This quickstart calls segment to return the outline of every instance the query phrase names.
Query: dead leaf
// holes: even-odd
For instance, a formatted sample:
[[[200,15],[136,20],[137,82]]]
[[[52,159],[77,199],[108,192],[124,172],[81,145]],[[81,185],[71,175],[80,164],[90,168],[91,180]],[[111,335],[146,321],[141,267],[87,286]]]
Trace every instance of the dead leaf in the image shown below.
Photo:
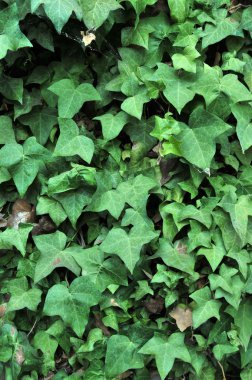
[[[96,38],[95,34],[88,31],[86,33],[83,31],[81,31],[82,40],[85,46],[91,45],[92,41],[96,40]]]
[[[56,231],[56,226],[49,216],[45,215],[39,219],[39,221],[34,227],[32,231],[32,235],[37,235],[49,233]]]
[[[25,359],[23,348],[20,346],[17,350],[15,354],[16,362],[21,366]]]
[[[109,330],[104,324],[102,320],[101,315],[100,313],[94,313],[95,321],[95,323],[96,327],[100,328],[105,336],[111,336],[111,334]]]
[[[33,223],[35,220],[35,207],[33,206],[25,200],[21,199],[19,199],[14,202],[12,209],[12,213],[9,217],[7,222],[7,226],[10,227],[16,228],[17,230],[20,223]]]
[[[117,376],[117,379],[122,380],[120,379],[125,379],[129,377],[133,374],[133,372],[129,370],[130,371],[127,371]]]
[[[5,315],[6,309],[7,309],[6,304],[2,304],[1,306],[0,304],[0,318],[1,318]]]
[[[181,332],[182,332],[192,325],[192,312],[190,308],[184,307],[177,305],[169,314],[170,316],[176,320],[177,327],[178,327]]]
[[[183,243],[180,241],[179,241],[174,244],[174,245],[176,249],[179,254],[186,254],[187,248],[187,246]]]
[[[0,228],[6,227],[7,225],[7,219],[5,219],[4,214],[0,213]]]
[[[156,314],[162,313],[161,312],[163,309],[164,305],[164,301],[162,297],[158,295],[156,297],[152,297],[144,301],[145,308],[151,313]]]

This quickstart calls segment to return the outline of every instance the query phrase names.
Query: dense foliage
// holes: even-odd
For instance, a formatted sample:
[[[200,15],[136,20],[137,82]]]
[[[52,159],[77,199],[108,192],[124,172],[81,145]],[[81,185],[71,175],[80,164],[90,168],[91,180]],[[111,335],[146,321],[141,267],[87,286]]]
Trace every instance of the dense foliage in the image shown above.
[[[252,379],[252,166],[252,39],[252,8],[249,1],[206,0],[0,0],[0,209],[0,379],[78,379],[93,380],[132,379],[136,380],[173,379],[205,380],[232,379]]]

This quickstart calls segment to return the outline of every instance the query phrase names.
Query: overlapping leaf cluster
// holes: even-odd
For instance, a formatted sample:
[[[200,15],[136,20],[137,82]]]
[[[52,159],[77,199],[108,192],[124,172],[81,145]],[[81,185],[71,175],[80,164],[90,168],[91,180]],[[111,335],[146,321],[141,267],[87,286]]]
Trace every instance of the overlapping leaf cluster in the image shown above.
[[[201,380],[236,379],[252,379],[252,166],[252,7],[250,1],[206,0],[0,0],[0,7],[0,284],[0,379],[64,379],[107,380],[128,378],[136,380],[177,379]],[[96,34],[91,45],[86,46],[82,40],[83,32]]]

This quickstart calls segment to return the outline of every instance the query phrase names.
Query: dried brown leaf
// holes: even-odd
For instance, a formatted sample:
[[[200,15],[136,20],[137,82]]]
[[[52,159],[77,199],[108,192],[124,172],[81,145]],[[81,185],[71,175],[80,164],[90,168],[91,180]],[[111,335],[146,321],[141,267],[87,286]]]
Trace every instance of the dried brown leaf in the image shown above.
[[[35,207],[33,206],[25,200],[21,199],[19,199],[14,202],[12,209],[12,213],[8,219],[7,224],[8,227],[14,227],[12,228],[18,229],[18,227],[20,223],[34,223],[35,219]]]
[[[56,231],[56,226],[49,216],[45,215],[39,219],[39,221],[34,227],[32,231],[32,235],[37,235],[49,233]]]
[[[192,325],[192,312],[190,308],[184,307],[178,305],[169,313],[171,317],[175,319],[176,321],[177,326],[181,332],[182,332]]]
[[[153,297],[151,297],[144,302],[145,307],[150,313],[157,314],[161,313],[164,307],[164,301],[162,297],[158,295],[159,296]]]

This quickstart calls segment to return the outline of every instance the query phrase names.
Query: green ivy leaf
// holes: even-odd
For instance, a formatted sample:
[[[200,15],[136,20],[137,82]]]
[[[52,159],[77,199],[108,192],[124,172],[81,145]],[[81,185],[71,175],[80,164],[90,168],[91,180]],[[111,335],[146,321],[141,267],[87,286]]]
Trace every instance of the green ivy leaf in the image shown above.
[[[127,336],[117,334],[110,337],[107,344],[107,348],[105,362],[105,368],[106,374],[109,378],[113,378],[129,369],[142,368],[144,367],[143,355],[137,352],[138,350],[138,345],[130,340]]]
[[[78,4],[77,0],[55,0],[53,3],[49,0],[31,0],[31,8],[33,13],[38,8],[40,4],[44,4],[44,9],[47,15],[51,20],[55,27],[55,28],[59,34],[63,27],[67,22],[74,11],[78,19],[80,19],[82,15],[81,9]]]
[[[73,281],[69,287],[67,287],[63,284],[58,284],[51,287],[47,294],[43,311],[46,315],[53,316],[57,315],[61,317],[64,322],[71,327],[78,337],[81,337],[85,329],[88,319],[90,308],[98,303],[100,298],[100,294],[98,290],[96,290],[92,282],[87,277],[78,277]]]
[[[114,254],[118,255],[125,264],[132,274],[140,256],[141,249],[143,245],[148,243],[157,236],[155,233],[151,231],[146,232],[145,230],[139,226],[134,226],[127,235],[126,231],[120,228],[114,228],[110,231],[101,245],[102,250],[107,253]]]
[[[6,116],[0,116],[0,144],[6,144],[15,142],[15,135],[13,129],[12,123],[12,119],[10,117]]]
[[[183,360],[181,361],[189,363],[191,362],[190,354],[184,342],[184,334],[180,333],[174,333],[169,336],[167,336],[157,333],[155,333],[153,338],[152,338],[140,349],[139,353],[146,354],[154,355],[156,362],[158,370],[162,380],[164,380],[171,370],[173,366],[175,359]]]
[[[0,59],[4,58],[9,50],[14,51],[24,47],[31,47],[32,45],[30,41],[27,38],[21,31],[19,27],[18,10],[16,3],[14,3],[8,7],[1,9],[0,14],[0,28],[1,32],[0,37]]]
[[[12,295],[7,305],[8,312],[19,310],[26,308],[33,311],[37,311],[37,307],[41,300],[42,290],[35,288],[29,289],[28,282],[25,276],[21,278],[13,279],[8,282],[6,290]]]
[[[81,84],[76,87],[73,81],[69,79],[63,79],[54,83],[48,89],[59,97],[58,103],[59,113],[59,118],[72,118],[80,109],[84,103],[88,101],[101,100],[100,96],[96,89],[89,83],[85,83]]]
[[[78,155],[86,162],[90,163],[94,152],[94,145],[93,141],[89,138],[85,136],[79,134],[79,130],[77,125],[73,120],[63,119],[59,119],[60,135],[55,148],[54,153],[55,156],[62,156],[64,157]]]
[[[121,131],[128,121],[128,116],[125,112],[121,111],[115,115],[108,113],[105,114],[100,116],[95,117],[94,120],[99,120],[101,123],[103,136],[105,140],[109,141],[117,137]]]
[[[48,239],[48,235],[43,235],[35,236],[34,239],[36,246],[40,252],[40,256],[37,262],[35,269],[35,276],[34,278],[35,282],[39,282],[42,279],[48,276],[55,268],[62,267],[68,268],[71,271],[76,275],[80,274],[80,269],[73,257],[71,247],[65,248],[67,238],[65,234],[59,231],[49,235],[51,239]]]
[[[44,145],[48,139],[53,126],[57,124],[57,113],[55,109],[50,107],[44,108],[37,107],[32,109],[32,111],[26,115],[20,117],[19,119],[22,124],[29,126],[33,134],[36,138],[39,144]]]
[[[93,0],[92,3],[90,1],[86,0],[79,0],[79,2],[83,12],[83,18],[84,22],[88,29],[90,29],[95,28],[95,29],[100,27],[108,17],[110,12],[118,9],[123,7],[115,0]]]
[[[218,320],[220,319],[219,310],[221,306],[221,302],[212,299],[211,296],[211,292],[208,286],[196,291],[189,296],[196,302],[196,305],[193,309],[193,326],[194,328],[198,328],[200,326],[208,320],[213,317],[217,318]]]

